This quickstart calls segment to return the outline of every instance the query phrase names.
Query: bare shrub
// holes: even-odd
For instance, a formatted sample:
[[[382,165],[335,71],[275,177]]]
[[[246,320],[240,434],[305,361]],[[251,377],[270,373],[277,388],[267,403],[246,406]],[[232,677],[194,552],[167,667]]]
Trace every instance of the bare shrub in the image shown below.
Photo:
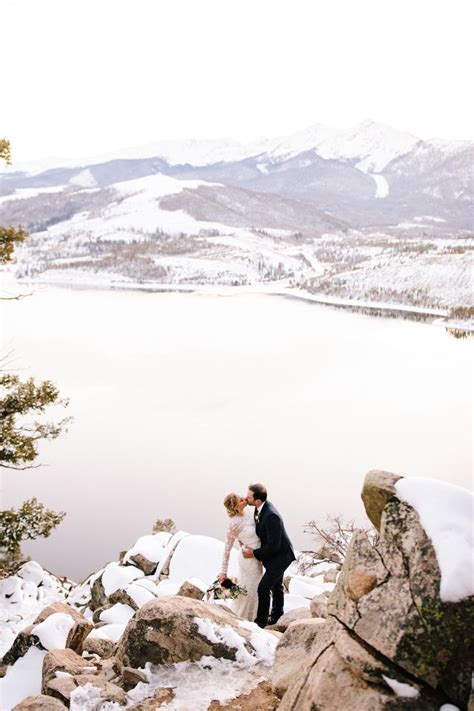
[[[303,573],[323,562],[342,563],[346,555],[353,535],[356,530],[361,530],[361,526],[356,526],[353,521],[345,521],[342,515],[327,515],[324,523],[313,520],[305,524],[304,532],[312,535],[317,545],[316,550],[304,551],[298,560],[299,571]],[[378,533],[374,527],[362,528],[366,533],[370,541],[374,546],[378,539]]]
[[[164,519],[157,519],[153,527],[153,533],[168,532],[173,534],[177,531],[176,526],[173,520],[169,518]]]

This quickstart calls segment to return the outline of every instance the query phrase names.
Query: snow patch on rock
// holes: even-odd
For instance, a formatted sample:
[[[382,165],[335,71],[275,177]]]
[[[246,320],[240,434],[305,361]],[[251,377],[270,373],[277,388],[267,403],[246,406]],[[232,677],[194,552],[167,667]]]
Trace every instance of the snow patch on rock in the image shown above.
[[[418,512],[422,526],[432,543],[436,554],[441,574],[440,597],[445,602],[457,602],[474,594],[473,562],[474,558],[474,533],[472,525],[474,510],[474,497],[472,493],[461,487],[443,481],[413,477],[398,480],[395,486],[398,497],[410,505]]]

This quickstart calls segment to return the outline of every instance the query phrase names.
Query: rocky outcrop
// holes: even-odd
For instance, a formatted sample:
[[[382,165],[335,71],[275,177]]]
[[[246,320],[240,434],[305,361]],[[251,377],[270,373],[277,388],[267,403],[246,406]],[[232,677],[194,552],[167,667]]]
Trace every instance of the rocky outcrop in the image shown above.
[[[395,482],[401,478],[382,472],[369,472],[364,486],[363,499],[371,518],[379,527],[380,536],[377,545],[373,546],[366,533],[359,531],[354,535],[343,567],[328,605],[328,620],[319,631],[303,665],[286,690],[278,675],[274,676],[274,688],[284,695],[280,709],[296,711],[352,709],[376,711],[383,708],[437,711],[443,703],[451,703],[462,709],[467,709],[473,653],[474,606],[472,597],[455,603],[442,601],[440,595],[440,570],[433,546],[421,524],[418,512],[396,495]],[[285,635],[277,649],[277,671],[279,655],[284,653]],[[300,657],[304,657],[304,645],[300,646]],[[291,625],[286,634],[291,637]],[[337,677],[337,691],[333,682]]]
[[[177,596],[163,596],[145,604],[128,623],[118,648],[117,657],[124,665],[136,668],[143,667],[147,661],[156,664],[166,664],[185,661],[196,661],[205,656],[235,660],[238,651],[250,653],[254,651],[251,641],[251,632],[240,624],[236,616],[218,606],[189,598]]]

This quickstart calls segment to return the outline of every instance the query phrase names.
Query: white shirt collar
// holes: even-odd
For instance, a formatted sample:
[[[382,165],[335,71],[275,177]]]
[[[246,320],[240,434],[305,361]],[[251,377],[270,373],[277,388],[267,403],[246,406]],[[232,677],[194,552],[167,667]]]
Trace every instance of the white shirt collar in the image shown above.
[[[264,502],[260,505],[261,506],[257,508],[257,514],[260,515],[262,509],[266,502]]]

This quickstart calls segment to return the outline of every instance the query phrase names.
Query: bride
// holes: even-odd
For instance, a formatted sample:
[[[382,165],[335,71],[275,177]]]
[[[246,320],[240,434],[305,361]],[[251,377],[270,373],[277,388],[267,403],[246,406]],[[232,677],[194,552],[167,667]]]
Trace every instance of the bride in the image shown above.
[[[227,532],[221,571],[219,578],[221,582],[227,575],[228,564],[231,550],[236,540],[243,546],[253,549],[260,547],[260,540],[256,533],[254,518],[247,506],[247,499],[232,492],[224,498],[224,505],[230,519]],[[254,558],[244,558],[240,550],[238,558],[239,566],[239,573],[238,584],[247,589],[247,595],[242,595],[233,601],[232,609],[236,614],[245,619],[254,621],[257,613],[258,602],[257,589],[263,574],[262,563]]]

